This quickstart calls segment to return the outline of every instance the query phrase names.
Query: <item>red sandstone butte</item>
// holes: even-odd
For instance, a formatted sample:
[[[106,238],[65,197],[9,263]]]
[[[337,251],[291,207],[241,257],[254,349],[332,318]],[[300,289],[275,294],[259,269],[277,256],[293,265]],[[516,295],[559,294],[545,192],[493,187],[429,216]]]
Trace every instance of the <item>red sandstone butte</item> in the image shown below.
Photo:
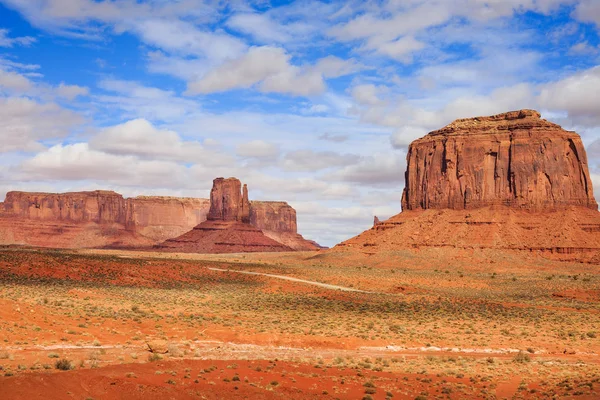
[[[245,184],[242,190],[241,182],[236,178],[216,178],[213,182],[210,199],[210,210],[207,217],[207,221],[201,223],[188,232],[176,238],[170,239],[159,245],[157,249],[165,251],[209,253],[269,252],[293,251],[293,249],[266,236],[261,230],[250,224],[250,203],[248,199],[248,191]]]
[[[600,215],[593,193],[585,150],[579,136],[541,118],[538,112],[531,110],[520,110],[492,116],[458,120],[411,143],[408,153],[401,213],[385,221],[381,221],[360,235],[336,246],[336,250],[358,250],[369,253],[419,247],[492,248],[523,250],[565,259],[588,261],[596,258],[600,251]]]
[[[210,207],[210,199],[154,196],[139,196],[131,199],[111,191],[90,191],[58,194],[29,192],[8,192],[4,202],[0,204],[0,244],[20,244],[60,248],[125,247],[138,247],[151,246],[181,235],[207,219]],[[304,239],[296,230],[296,211],[285,202],[252,202],[241,207],[249,212],[249,218],[254,226],[262,230],[268,236],[296,250],[314,250],[320,248],[317,244]]]
[[[406,184],[402,200],[402,210],[425,209],[472,209],[494,205],[503,205],[515,208],[541,211],[563,209],[569,206],[581,206],[597,210],[598,206],[594,199],[585,150],[579,136],[574,132],[565,131],[559,126],[542,119],[537,111],[521,110],[492,116],[458,120],[411,143],[407,157]]]

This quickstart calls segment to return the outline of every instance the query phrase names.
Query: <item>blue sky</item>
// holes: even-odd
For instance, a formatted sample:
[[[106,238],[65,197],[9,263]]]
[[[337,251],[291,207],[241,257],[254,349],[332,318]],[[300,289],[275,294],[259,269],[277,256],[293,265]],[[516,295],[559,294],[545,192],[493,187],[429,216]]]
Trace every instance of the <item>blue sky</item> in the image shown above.
[[[9,190],[67,191],[110,188],[128,196],[143,194],[207,197],[214,176],[235,176],[248,183],[252,199],[287,201],[297,209],[300,233],[329,246],[369,228],[374,214],[383,219],[399,212],[407,145],[413,140],[458,118],[486,115],[523,108],[539,109],[544,117],[580,133],[586,145],[596,188],[600,188],[600,2],[596,0],[437,0],[249,2],[134,0],[0,0],[0,198]]]

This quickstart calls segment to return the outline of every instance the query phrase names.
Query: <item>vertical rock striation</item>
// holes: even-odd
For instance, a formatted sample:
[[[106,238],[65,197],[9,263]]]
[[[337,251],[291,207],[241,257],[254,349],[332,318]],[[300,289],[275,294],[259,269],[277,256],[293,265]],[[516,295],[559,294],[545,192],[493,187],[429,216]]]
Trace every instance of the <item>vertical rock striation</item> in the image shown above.
[[[264,252],[292,251],[292,248],[267,236],[259,229],[251,224],[251,204],[248,198],[248,190],[245,184],[242,191],[241,182],[235,178],[216,178],[213,182],[210,209],[206,221],[199,224],[192,230],[176,238],[170,239],[159,245],[156,249],[164,251],[210,253]]]
[[[487,206],[500,205],[537,211],[565,209],[570,206],[579,206],[597,209],[597,204],[594,198],[585,150],[579,136],[541,118],[538,112],[531,110],[522,110],[492,116],[458,120],[411,143],[407,156],[406,185],[402,199],[402,210],[427,209],[473,209]]]
[[[296,233],[296,211],[285,202],[272,202],[248,201],[248,187],[234,178],[226,179],[220,178],[211,192],[213,208],[209,199],[156,196],[140,196],[128,199],[113,191],[93,191],[64,193],[60,194],[15,191],[7,193],[5,201],[0,203],[0,244],[26,244],[38,246],[74,248],[83,247],[129,247],[150,246],[181,235],[208,219],[210,213],[213,220],[229,220],[251,223],[271,238],[297,250],[312,250],[320,248],[314,243],[304,239]]]
[[[411,143],[408,153],[401,213],[385,221],[375,221],[374,226],[360,235],[337,245],[336,249],[358,249],[369,254],[400,249],[425,247],[456,248],[488,248],[522,250],[567,260],[589,261],[600,258],[600,215],[593,191],[585,151],[579,136],[541,118],[538,112],[531,110],[521,110],[491,116],[458,120]]]

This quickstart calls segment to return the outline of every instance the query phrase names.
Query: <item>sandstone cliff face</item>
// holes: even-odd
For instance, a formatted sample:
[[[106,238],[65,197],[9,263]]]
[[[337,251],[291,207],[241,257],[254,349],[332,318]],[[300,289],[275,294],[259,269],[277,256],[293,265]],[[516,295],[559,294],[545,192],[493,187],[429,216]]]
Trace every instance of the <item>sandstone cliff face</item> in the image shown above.
[[[405,178],[406,185],[402,199],[402,210],[425,209],[473,209],[487,206],[500,205],[537,211],[563,209],[570,206],[582,206],[597,210],[587,164],[586,154],[580,138],[576,133],[563,130],[560,126],[541,119],[538,112],[531,110],[522,110],[493,116],[459,120],[412,143],[409,148]]]
[[[402,199],[402,212],[385,221],[376,220],[372,228],[336,246],[335,250],[352,250],[367,254],[410,248],[429,247],[475,249],[479,248],[506,249],[533,252],[554,258],[569,260],[588,261],[600,253],[600,216],[594,196],[587,164],[586,154],[579,136],[540,118],[540,114],[531,110],[522,110],[493,116],[459,120],[412,143],[408,152],[405,188]]]
[[[248,190],[245,184],[242,191],[241,182],[235,178],[216,178],[213,182],[211,194],[210,210],[207,217],[207,221],[201,223],[185,234],[168,240],[157,246],[157,250],[164,251],[210,253],[264,252],[292,251],[292,248],[267,236],[259,229],[250,223],[251,207],[248,197]]]
[[[139,196],[131,199],[111,191],[91,191],[58,194],[23,192],[8,192],[5,202],[0,203],[0,244],[25,244],[52,247],[150,246],[181,235],[207,220],[210,209],[210,199],[151,196]],[[285,202],[249,202],[248,189],[235,179],[221,179],[222,183],[217,184],[213,195],[216,204],[213,211],[213,218],[244,222],[250,222],[272,239],[298,250],[312,250],[320,248],[317,244],[306,240],[296,233],[296,211]]]
[[[269,231],[282,232],[297,233],[296,213],[295,209],[285,202],[265,201],[252,201],[250,209],[250,223],[260,229]]]
[[[206,220],[209,209],[210,203],[209,199],[192,198],[158,197],[156,196],[139,196],[128,200],[128,227],[133,229],[136,232],[157,242],[163,241],[169,238],[178,236],[188,231],[198,224]]]
[[[13,215],[23,218],[38,220],[66,220],[76,222],[118,223],[125,224],[127,217],[127,208],[125,199],[121,195],[111,191],[91,191],[60,194],[20,192],[8,192],[5,201],[2,205],[2,210],[0,214]]]

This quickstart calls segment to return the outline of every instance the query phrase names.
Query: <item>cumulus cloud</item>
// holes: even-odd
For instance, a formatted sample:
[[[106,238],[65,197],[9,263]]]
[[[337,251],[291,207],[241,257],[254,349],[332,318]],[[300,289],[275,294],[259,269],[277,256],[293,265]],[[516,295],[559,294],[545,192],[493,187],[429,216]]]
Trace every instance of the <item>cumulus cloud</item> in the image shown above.
[[[147,159],[166,160],[180,162],[195,162],[207,166],[219,166],[233,163],[232,157],[217,151],[213,148],[209,150],[205,149],[198,141],[183,141],[177,132],[165,129],[158,129],[145,119],[135,119],[118,125],[106,128],[90,139],[89,144],[91,150],[99,150],[109,154],[124,155],[133,155]]]
[[[594,125],[600,123],[600,117],[598,113],[598,104],[600,104],[600,67],[596,67],[583,71],[556,82],[544,85],[539,96],[539,101],[542,107],[555,111],[566,111],[570,117],[576,118],[579,123],[587,125]]]
[[[247,47],[240,39],[225,33],[205,31],[201,30],[192,24],[184,21],[149,18],[138,21],[133,25],[133,29],[141,38],[145,42],[161,49],[186,55],[193,55],[203,57],[214,63],[222,62],[221,61],[238,57]]]
[[[354,60],[344,60],[334,56],[328,56],[319,60],[313,66],[296,66],[291,63],[291,57],[283,48],[267,46],[250,47],[247,53],[237,59],[231,60],[209,71],[198,80],[189,83],[187,94],[206,94],[240,88],[249,88],[255,86],[262,92],[279,93],[307,96],[322,93],[325,89],[324,78],[335,78],[357,72],[363,67]]]
[[[77,143],[66,145],[56,145],[24,162],[21,167],[22,179],[31,180],[61,180],[84,181],[94,180],[104,182],[111,185],[116,184],[132,186],[136,185],[144,187],[162,187],[175,188],[184,185],[191,185],[195,183],[187,181],[188,171],[184,166],[172,162],[140,160],[133,156],[126,156],[111,154],[92,149],[87,143]]]
[[[54,103],[40,103],[34,100],[27,98],[7,97],[9,98],[0,98],[0,119],[2,123],[0,130],[0,152],[17,151],[36,151],[44,148],[40,141],[49,140],[66,137],[75,128],[85,121],[81,116]]]
[[[397,153],[382,153],[371,156],[364,156],[357,163],[344,167],[337,171],[325,175],[325,179],[350,182],[366,186],[397,185],[404,182],[405,160]]]
[[[305,150],[297,150],[286,153],[283,160],[283,168],[290,171],[317,171],[330,168],[350,165],[360,161],[360,156],[352,154],[341,154],[330,151],[317,152],[312,150],[307,149]]]
[[[378,87],[372,84],[362,84],[354,86],[351,90],[351,94],[354,100],[363,105],[378,105],[386,103],[380,98],[380,93],[386,89],[384,88]]]
[[[56,89],[57,95],[64,98],[68,100],[72,100],[79,96],[87,96],[89,93],[89,88],[76,85],[68,85],[61,83]]]
[[[236,147],[236,152],[240,157],[253,159],[268,160],[273,160],[278,158],[280,151],[278,146],[274,144],[266,142],[262,140],[256,140],[241,144]]]
[[[265,91],[298,94],[311,94],[323,91],[324,85],[321,75],[302,72],[300,68],[290,64],[290,56],[281,48],[264,46],[250,48],[248,52],[240,58],[229,61],[210,71],[199,80],[188,84],[187,94],[203,94],[224,91],[236,88],[248,88],[260,82],[259,89]]]
[[[577,5],[574,12],[574,16],[581,21],[587,22],[591,22],[597,24],[600,28],[600,3],[596,0],[580,0]]]
[[[0,68],[0,89],[8,90],[13,91],[20,91],[22,92],[30,90],[33,86],[33,83],[29,79],[22,75],[15,72],[9,71],[5,71]]]

